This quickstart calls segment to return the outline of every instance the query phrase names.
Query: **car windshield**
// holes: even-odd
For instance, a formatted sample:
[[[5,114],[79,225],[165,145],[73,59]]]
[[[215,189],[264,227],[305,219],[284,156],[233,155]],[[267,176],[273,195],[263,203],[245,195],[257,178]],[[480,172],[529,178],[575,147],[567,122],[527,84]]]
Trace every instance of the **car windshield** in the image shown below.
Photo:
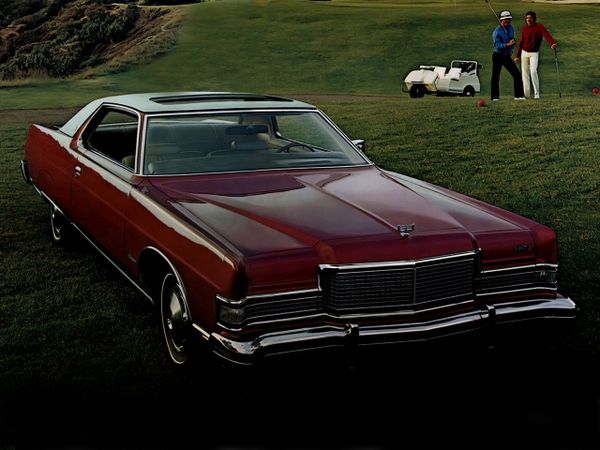
[[[323,115],[315,111],[249,112],[161,116],[150,116],[147,122],[143,166],[145,174],[158,175],[225,172],[254,170],[361,165],[369,163],[355,148],[342,133],[335,128]]]

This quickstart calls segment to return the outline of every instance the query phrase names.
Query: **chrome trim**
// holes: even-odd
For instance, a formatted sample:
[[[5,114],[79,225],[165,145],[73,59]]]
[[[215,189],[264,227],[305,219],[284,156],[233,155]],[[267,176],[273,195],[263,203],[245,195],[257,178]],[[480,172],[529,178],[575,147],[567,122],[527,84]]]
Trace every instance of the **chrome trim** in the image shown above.
[[[141,173],[139,162],[137,155],[139,147],[141,128],[141,119],[142,115],[139,111],[127,106],[108,102],[100,104],[92,114],[86,120],[85,125],[80,129],[78,143],[84,149],[104,158],[108,161],[117,165],[133,174]],[[133,169],[119,161],[109,157],[90,146],[90,147],[83,145],[83,138],[97,114],[105,108],[109,108],[119,110],[123,110],[136,116],[137,116],[136,146],[134,150],[134,156],[135,164]]]
[[[170,95],[161,95],[148,98],[148,100],[157,103],[172,103],[176,104],[183,103],[192,103],[228,101],[257,101],[294,102],[294,99],[278,96],[247,93],[219,92],[208,92],[204,93],[190,93]]]
[[[176,278],[179,285],[182,291],[183,297],[183,301],[185,302],[185,306],[189,315],[191,321],[192,318],[190,309],[187,300],[187,293],[182,279],[177,270],[166,255],[162,251],[157,248],[153,246],[145,246],[140,253],[140,255],[143,251],[148,250],[156,252],[169,266],[171,271]]]
[[[233,300],[217,294],[217,300],[230,306],[239,307],[243,306],[247,302],[259,299],[272,299],[283,298],[288,296],[303,295],[311,294],[320,295],[321,293],[320,289],[306,289],[304,290],[290,291],[274,293],[260,294],[249,295],[239,300]]]
[[[357,149],[364,152],[365,148],[365,140],[363,139],[354,139],[351,141]]]
[[[319,267],[320,270],[328,269],[341,271],[346,270],[354,270],[369,269],[381,267],[383,269],[398,267],[402,267],[413,266],[419,264],[425,264],[433,262],[449,260],[478,255],[479,251],[477,250],[472,250],[470,251],[447,255],[411,260],[392,261],[384,262],[359,263],[341,264],[338,265],[334,264],[320,264]]]
[[[577,311],[577,305],[568,297],[561,296],[555,299],[538,301],[534,300],[496,304],[495,307],[497,321],[504,322],[526,320],[530,317],[519,318],[517,315],[523,315],[533,313],[539,313],[535,318],[553,319],[554,318],[574,318]]]
[[[243,358],[253,357],[257,352],[268,350],[283,345],[288,345],[301,342],[306,343],[323,341],[332,339],[334,340],[343,339],[351,334],[351,327],[342,325],[338,326],[333,325],[310,328],[304,328],[288,331],[284,331],[268,333],[249,341],[237,341],[226,338],[216,333],[211,333],[210,340],[213,345],[214,349],[218,355],[232,362],[245,364],[252,363],[249,361],[244,361]]]
[[[333,315],[325,311],[313,314],[309,314],[298,316],[291,316],[280,318],[273,318],[273,316],[265,320],[260,320],[244,321],[241,326],[237,327],[231,326],[220,321],[217,322],[220,328],[228,331],[237,332],[254,327],[258,327],[262,325],[270,325],[322,318],[329,320],[341,320],[372,319],[391,318],[407,316],[415,316],[419,314],[437,311],[453,307],[469,305],[474,303],[474,298],[461,302],[441,305],[417,310],[413,309],[400,310],[391,312],[369,313],[356,313]]]
[[[270,326],[274,324],[281,324],[300,321],[322,318],[327,319],[335,319],[334,317],[324,312],[318,312],[320,313],[295,316],[289,316],[277,319],[272,316],[266,320],[248,321],[246,320],[237,328],[218,320],[217,323],[221,329],[233,332],[239,332],[243,330],[251,329],[251,327],[258,327],[262,325],[266,325]]]
[[[511,283],[506,283],[504,287],[502,286],[484,288],[480,287],[475,293],[477,298],[515,293],[535,291],[541,290],[554,292],[558,290],[558,284],[556,280],[554,281],[533,281],[526,283],[513,283],[511,288]],[[483,282],[487,281],[485,276],[502,276],[505,274],[509,276],[513,271],[516,275],[530,273],[533,275],[546,271],[553,272],[555,275],[558,271],[558,264],[548,263],[535,263],[535,264],[498,268],[494,269],[482,270],[479,278]]]
[[[209,110],[196,109],[192,110],[172,112],[152,112],[146,113],[145,122],[146,125],[148,118],[180,116],[217,115],[222,114],[234,114],[243,112],[252,113],[256,112],[260,113],[281,112],[321,112],[315,107],[297,107],[289,108],[271,107],[269,108],[229,108]]]
[[[22,176],[24,180],[27,184],[33,184],[32,181],[29,171],[29,165],[27,161],[25,160],[21,160],[20,163],[20,168]]]
[[[331,118],[318,108],[317,107],[317,112],[341,135],[359,154],[365,161],[366,163],[373,164],[373,163],[366,155],[363,150],[362,150],[355,145],[354,141],[349,138],[344,132]]]
[[[229,331],[240,331],[245,327],[255,327],[275,323],[285,323],[320,318],[325,318],[331,320],[352,320],[360,318],[389,318],[407,316],[414,316],[421,313],[444,310],[452,307],[472,304],[477,299],[482,299],[500,295],[524,292],[546,291],[558,292],[557,286],[533,286],[485,292],[479,292],[475,290],[473,298],[454,303],[440,305],[418,309],[407,309],[395,311],[364,313],[342,313],[334,315],[325,311],[317,311],[313,314],[290,315],[279,317],[274,313],[270,315],[265,314],[263,319],[258,315],[253,319],[245,320],[242,324],[235,326],[218,321],[219,327]],[[325,269],[342,271],[349,270],[366,270],[376,268],[386,269],[407,267],[441,261],[449,261],[466,257],[477,256],[480,252],[479,248],[474,250],[450,255],[432,257],[415,260],[363,263],[333,265],[335,264],[319,264],[319,270]],[[217,301],[234,308],[242,308],[254,301],[285,300],[288,296],[290,301],[294,301],[294,296],[319,296],[323,294],[319,279],[319,288],[259,295],[251,295],[238,300],[229,299],[220,295],[216,296]],[[526,265],[488,270],[480,273],[489,275],[524,270],[556,269],[559,265],[547,263],[538,263]]]
[[[201,327],[195,323],[192,324],[192,325],[194,329],[195,329],[201,334],[202,338],[203,338],[208,341],[210,338],[210,333],[205,330]]]
[[[217,304],[217,323],[222,329],[233,331],[240,331],[243,327],[256,326],[267,323],[283,323],[307,319],[317,317],[324,317],[327,315],[319,305],[322,300],[322,293],[317,289],[311,289],[307,290],[293,291],[283,293],[264,294],[264,296],[256,295],[251,296],[238,300],[231,300],[217,294],[216,296]],[[244,317],[242,321],[238,323],[230,323],[221,319],[221,307],[233,308],[244,313]],[[246,308],[266,306],[272,306],[274,310],[260,313],[254,312],[250,312],[250,316],[248,319]],[[296,304],[298,302],[302,302],[303,307],[298,308],[294,311],[285,310],[287,306]],[[284,310],[277,311],[277,308],[283,308]],[[309,302],[308,306],[305,302]]]
[[[476,298],[494,296],[514,293],[534,291],[542,290],[555,292],[558,291],[558,287],[540,286],[535,286],[533,287],[512,289],[500,291],[496,291],[481,293],[475,293]]]
[[[341,319],[350,320],[357,318],[386,318],[408,316],[429,311],[442,310],[459,305],[468,305],[475,301],[474,295],[466,299],[444,304],[439,304],[435,306],[415,305],[411,308],[384,311],[362,312],[347,312],[341,311],[337,314],[333,314],[325,309],[316,307],[312,313],[312,308],[300,308],[296,311],[274,312],[259,314],[246,318],[238,324],[227,323],[217,319],[217,324],[223,329],[230,331],[240,331],[246,327],[256,327],[264,324],[277,323],[288,323],[292,321],[300,321],[315,318],[325,318],[331,320]],[[450,255],[431,257],[415,260],[379,262],[335,265],[329,264],[322,264],[318,266],[320,271],[324,270],[345,271],[369,269],[377,268],[383,270],[405,267],[415,267],[422,264],[428,264],[440,261],[444,262],[464,258],[470,258],[479,254],[479,249]],[[311,289],[259,295],[252,295],[237,300],[229,299],[217,293],[216,298],[218,303],[234,308],[243,308],[254,305],[262,301],[268,302],[269,300],[293,302],[295,298],[308,300],[311,295],[316,303],[323,299],[323,290],[321,286],[321,277],[317,278],[318,285],[317,289]]]
[[[196,176],[200,175],[238,173],[249,172],[277,171],[315,169],[348,168],[373,166],[374,164],[354,143],[325,113],[318,108],[314,107],[296,107],[292,108],[252,108],[248,109],[242,108],[218,109],[214,110],[198,110],[171,112],[149,113],[145,113],[143,124],[144,133],[141,137],[141,140],[139,145],[142,150],[138,162],[139,166],[136,165],[136,173],[148,177]],[[311,112],[319,114],[328,124],[333,127],[349,145],[353,149],[357,152],[365,163],[359,164],[332,166],[321,166],[278,168],[237,170],[213,172],[208,172],[177,174],[149,174],[144,171],[144,165],[147,129],[148,129],[148,121],[150,118],[179,116],[233,114],[243,112],[251,113],[290,112]]]
[[[69,221],[70,225],[75,229],[113,266],[153,305],[155,305],[154,299],[126,272],[101,248],[73,221],[66,215],[59,206],[55,203],[42,191],[41,191],[32,183],[38,193]],[[178,271],[165,254],[154,246],[146,246],[143,250],[147,249],[156,252],[163,258],[170,268],[177,280],[181,288],[189,315],[190,319],[193,320],[187,299],[187,294],[185,285]]]
[[[31,184],[33,187],[35,192],[43,199],[47,201],[52,203],[48,197],[38,188],[33,179],[32,180]]]
[[[569,320],[576,318],[577,308],[574,302],[568,297],[560,296],[554,299],[538,299],[494,305],[482,305],[480,309],[475,309],[448,317],[404,324],[366,325],[361,326],[352,322],[295,329],[262,334],[249,340],[233,340],[214,332],[209,335],[214,352],[222,358],[238,364],[252,364],[261,357],[299,351],[308,351],[327,347],[354,346],[362,347],[373,345],[405,343],[431,340],[463,333],[482,331],[515,322],[543,319]]]
[[[36,189],[40,195],[62,214],[74,229],[78,231],[106,260],[112,265],[148,300],[153,306],[155,303],[151,296],[126,272],[95,243],[76,223],[71,220],[69,216],[64,214],[60,207],[55,203],[42,191],[36,188]]]
[[[546,267],[557,270],[558,268],[558,264],[546,263],[537,263],[528,265],[507,267],[492,269],[482,270],[481,273],[483,275],[491,273],[504,272],[508,271],[521,270],[534,270],[538,268]]]
[[[462,305],[462,306],[472,304],[474,303],[474,299],[470,299],[459,302],[446,304],[420,309],[409,309],[390,312],[372,313],[365,314],[363,313],[340,314],[339,316],[335,316],[329,315],[330,318],[334,319],[341,318],[339,319],[380,318],[390,318],[402,316],[414,316],[423,313],[437,311]]]
[[[126,272],[87,235],[77,224],[71,221],[71,225],[96,249],[99,253],[121,273],[139,292],[141,292],[146,299],[149,300],[152,305],[155,305],[154,299],[149,295],[127,272]]]
[[[196,176],[222,174],[231,174],[249,172],[248,173],[278,171],[276,172],[287,171],[314,170],[325,169],[333,169],[356,168],[372,166],[374,163],[366,163],[364,164],[331,166],[320,166],[298,167],[278,168],[237,170],[214,172],[204,172],[180,174],[141,174],[145,177],[173,177]]]

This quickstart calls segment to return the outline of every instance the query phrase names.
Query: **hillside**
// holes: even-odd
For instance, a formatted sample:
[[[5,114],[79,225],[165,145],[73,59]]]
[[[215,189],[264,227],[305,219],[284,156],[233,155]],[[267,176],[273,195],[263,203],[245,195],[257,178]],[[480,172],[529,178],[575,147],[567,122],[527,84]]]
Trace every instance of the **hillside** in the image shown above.
[[[2,5],[0,11],[0,80],[11,80],[36,76],[64,77],[84,73],[91,68],[99,68],[108,71],[116,71],[131,63],[144,61],[170,47],[175,39],[175,32],[180,22],[180,12],[174,8],[141,6],[134,3],[103,3],[96,0],[65,0],[21,2],[16,0]]]

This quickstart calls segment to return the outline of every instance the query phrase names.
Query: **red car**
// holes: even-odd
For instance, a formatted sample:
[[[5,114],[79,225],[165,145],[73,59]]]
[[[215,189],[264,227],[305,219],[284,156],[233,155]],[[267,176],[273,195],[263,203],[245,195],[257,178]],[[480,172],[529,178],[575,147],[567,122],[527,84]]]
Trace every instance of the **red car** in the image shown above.
[[[152,302],[160,308],[165,340],[171,360],[178,365],[188,361],[197,337],[219,356],[235,363],[250,364],[274,355],[324,349],[343,352],[391,344],[442,339],[459,334],[475,334],[539,322],[557,324],[576,318],[576,304],[557,291],[557,240],[554,230],[521,216],[431,184],[379,168],[363,154],[364,141],[351,141],[319,108],[299,101],[255,94],[191,92],[123,95],[98,99],[84,107],[59,129],[32,124],[26,142],[22,174],[50,205],[50,224],[54,241],[63,241],[75,230],[83,235]]]

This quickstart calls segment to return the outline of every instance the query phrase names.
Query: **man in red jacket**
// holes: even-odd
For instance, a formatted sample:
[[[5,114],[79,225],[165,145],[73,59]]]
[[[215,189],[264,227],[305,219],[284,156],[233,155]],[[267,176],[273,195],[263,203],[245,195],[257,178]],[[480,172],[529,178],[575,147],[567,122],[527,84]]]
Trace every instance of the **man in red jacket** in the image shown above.
[[[534,98],[539,100],[540,96],[539,79],[537,71],[539,62],[539,52],[543,38],[545,38],[553,50],[557,47],[557,43],[543,24],[536,22],[536,13],[533,11],[528,11],[525,16],[526,24],[522,31],[516,53],[515,62],[521,61],[521,72],[523,83],[525,97],[530,97],[531,93],[531,84],[533,84]]]

